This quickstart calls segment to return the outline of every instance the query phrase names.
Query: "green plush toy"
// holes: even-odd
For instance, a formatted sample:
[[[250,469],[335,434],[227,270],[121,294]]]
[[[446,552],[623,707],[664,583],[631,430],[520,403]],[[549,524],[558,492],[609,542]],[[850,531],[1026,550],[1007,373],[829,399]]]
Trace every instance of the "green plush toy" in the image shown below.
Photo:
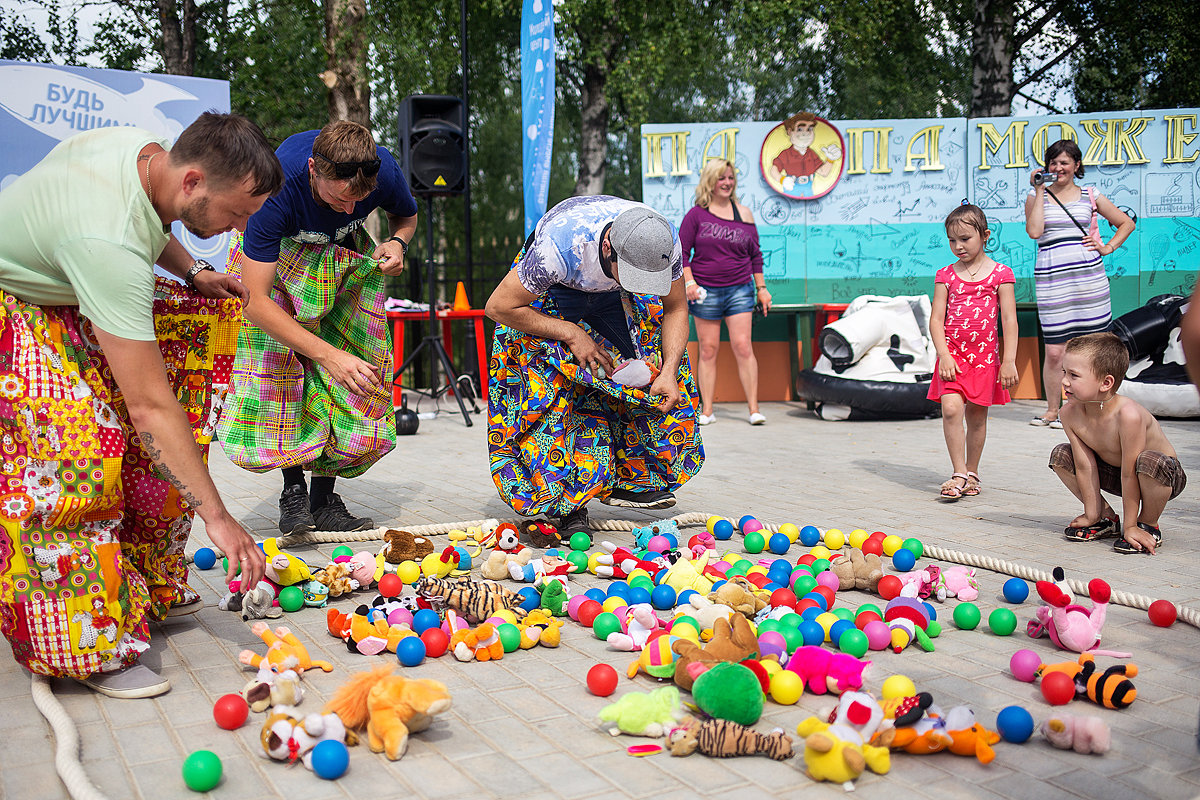
[[[658,738],[662,736],[682,719],[684,714],[678,689],[672,685],[647,692],[630,692],[600,711],[598,719],[615,724],[608,731],[615,736],[621,733]]]
[[[541,588],[539,607],[546,610],[554,616],[563,616],[567,614],[566,608],[570,598],[565,587],[560,580],[547,580]]]
[[[692,693],[698,707],[708,715],[718,719],[723,719],[749,726],[758,721],[762,715],[764,699],[762,685],[753,671],[742,664],[721,662],[700,673],[693,683]]]

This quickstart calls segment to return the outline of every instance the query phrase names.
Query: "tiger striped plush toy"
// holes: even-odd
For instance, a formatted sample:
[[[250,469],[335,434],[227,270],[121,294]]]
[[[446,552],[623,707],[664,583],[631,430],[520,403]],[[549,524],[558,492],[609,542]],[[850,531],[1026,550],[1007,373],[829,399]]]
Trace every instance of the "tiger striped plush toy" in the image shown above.
[[[452,609],[471,624],[480,624],[502,610],[510,610],[520,622],[527,613],[520,607],[526,597],[491,582],[479,582],[464,578],[454,581],[426,576],[422,576],[415,584],[415,591],[433,604]]]
[[[689,715],[667,735],[672,756],[686,756],[697,751],[710,756],[721,757],[764,754],[775,760],[784,760],[794,756],[792,738],[779,729],[770,734],[762,734],[746,726],[725,719],[710,719],[703,722]]]

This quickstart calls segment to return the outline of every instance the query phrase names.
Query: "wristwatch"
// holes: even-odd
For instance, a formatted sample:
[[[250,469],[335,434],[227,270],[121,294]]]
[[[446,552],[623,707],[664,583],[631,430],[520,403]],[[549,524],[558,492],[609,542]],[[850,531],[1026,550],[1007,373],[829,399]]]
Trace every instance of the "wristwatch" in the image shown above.
[[[402,250],[402,254],[406,257],[409,246],[408,242],[407,242],[398,236],[393,236],[388,239],[388,241],[395,241],[401,244]]]
[[[215,267],[206,261],[202,260],[196,260],[187,271],[184,276],[184,280],[190,288],[195,289],[195,279],[201,271],[215,271]]]

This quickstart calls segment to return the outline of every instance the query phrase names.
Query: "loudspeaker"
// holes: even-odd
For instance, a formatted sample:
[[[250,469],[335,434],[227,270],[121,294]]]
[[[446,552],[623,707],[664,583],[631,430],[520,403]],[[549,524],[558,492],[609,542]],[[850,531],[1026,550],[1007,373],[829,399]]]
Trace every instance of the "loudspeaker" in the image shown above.
[[[401,165],[414,196],[448,196],[462,194],[466,188],[464,122],[464,107],[461,99],[449,96],[423,95],[409,95],[401,102],[398,118],[398,136],[401,147]]]

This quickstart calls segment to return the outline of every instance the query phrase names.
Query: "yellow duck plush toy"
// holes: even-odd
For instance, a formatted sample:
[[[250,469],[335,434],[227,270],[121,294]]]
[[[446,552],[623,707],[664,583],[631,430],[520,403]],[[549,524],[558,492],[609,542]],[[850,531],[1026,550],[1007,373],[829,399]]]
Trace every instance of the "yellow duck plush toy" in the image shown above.
[[[867,768],[878,774],[886,774],[890,768],[890,752],[886,746],[878,747],[868,743],[883,719],[883,711],[877,702],[867,694],[859,692],[846,692],[841,697],[831,722],[826,722],[815,716],[807,718],[798,725],[797,732],[804,738],[806,773],[814,780],[841,783],[847,791],[853,790],[855,781]]]
[[[286,586],[306,582],[313,578],[311,570],[304,561],[280,550],[275,537],[271,537],[264,540],[262,544],[264,553],[266,557],[266,574],[268,578],[281,586]]]

